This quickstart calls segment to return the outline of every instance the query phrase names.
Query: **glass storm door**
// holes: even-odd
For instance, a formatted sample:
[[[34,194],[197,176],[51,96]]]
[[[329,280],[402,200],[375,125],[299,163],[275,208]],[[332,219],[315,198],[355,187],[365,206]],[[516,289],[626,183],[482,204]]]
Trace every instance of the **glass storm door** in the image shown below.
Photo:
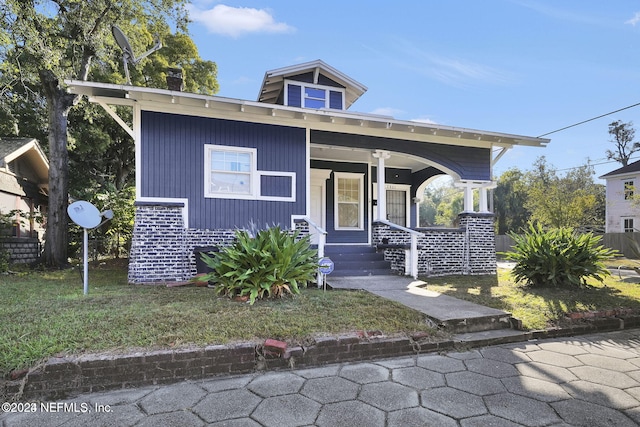
[[[387,220],[398,225],[406,227],[406,191],[398,190],[386,190],[387,212]]]

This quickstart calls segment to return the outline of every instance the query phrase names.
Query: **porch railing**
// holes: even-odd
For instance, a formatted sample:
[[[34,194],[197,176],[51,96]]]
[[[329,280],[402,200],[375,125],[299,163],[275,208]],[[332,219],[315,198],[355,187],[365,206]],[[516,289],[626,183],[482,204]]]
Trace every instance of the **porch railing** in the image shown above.
[[[410,237],[410,258],[409,262],[410,268],[410,273],[413,278],[417,280],[418,272],[418,250],[417,241],[418,237],[422,235],[422,233],[400,225],[391,222],[387,220],[379,220],[381,219],[375,221],[385,225],[391,228],[401,231],[409,233]]]
[[[312,220],[308,217],[303,215],[291,215],[291,226],[292,230],[295,229],[295,221],[305,221],[318,232],[318,256],[321,260],[324,256],[324,252],[326,241],[327,231],[317,224]],[[317,277],[317,286],[320,287],[322,282],[322,275],[318,270]]]

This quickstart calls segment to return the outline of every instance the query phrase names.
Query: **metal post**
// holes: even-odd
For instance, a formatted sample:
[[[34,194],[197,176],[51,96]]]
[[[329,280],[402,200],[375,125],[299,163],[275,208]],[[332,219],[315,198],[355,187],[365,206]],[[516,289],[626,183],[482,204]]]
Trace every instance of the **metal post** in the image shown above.
[[[84,256],[83,262],[84,272],[83,276],[84,282],[84,295],[88,295],[88,230],[85,228],[83,228],[83,258]]]
[[[417,279],[418,275],[418,260],[417,239],[417,235],[411,232],[411,274],[414,279]]]

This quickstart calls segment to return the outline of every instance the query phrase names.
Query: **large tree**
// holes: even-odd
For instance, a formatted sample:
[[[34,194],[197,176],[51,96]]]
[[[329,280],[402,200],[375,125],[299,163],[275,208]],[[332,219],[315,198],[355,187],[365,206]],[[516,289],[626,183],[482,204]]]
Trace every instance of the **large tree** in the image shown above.
[[[525,174],[517,168],[511,168],[503,173],[497,181],[497,185],[493,193],[494,201],[494,212],[496,216],[496,230],[498,234],[506,234],[510,232],[519,232],[527,226],[531,213],[526,207],[527,199],[527,187],[525,179]]]
[[[610,123],[608,132],[612,137],[611,141],[615,146],[615,150],[606,150],[606,155],[609,160],[614,160],[626,167],[632,155],[640,150],[640,143],[633,141],[635,137],[635,130],[632,122],[625,123],[618,120]]]
[[[111,25],[116,23],[132,35],[133,49],[138,52],[144,52],[152,42],[152,32],[168,34],[170,21],[179,33],[186,34],[188,19],[184,0],[145,1],[141,0],[93,0],[88,2],[72,0],[5,0],[0,5],[0,50],[2,89],[3,96],[20,98],[46,108],[47,116],[48,153],[50,162],[49,185],[49,201],[44,261],[50,266],[64,266],[67,262],[67,213],[69,181],[69,164],[67,130],[69,111],[79,100],[78,96],[67,93],[64,83],[65,79],[86,80],[95,62],[106,64],[113,63],[114,44],[111,35]]]
[[[546,159],[543,155],[535,161],[533,169],[526,174],[527,187],[527,199],[525,206],[531,213],[531,220],[550,227],[569,227],[576,228],[588,226],[601,226],[604,222],[604,186],[594,183],[594,170],[592,166],[586,165],[572,169],[563,176],[560,176],[555,168],[547,163]]]

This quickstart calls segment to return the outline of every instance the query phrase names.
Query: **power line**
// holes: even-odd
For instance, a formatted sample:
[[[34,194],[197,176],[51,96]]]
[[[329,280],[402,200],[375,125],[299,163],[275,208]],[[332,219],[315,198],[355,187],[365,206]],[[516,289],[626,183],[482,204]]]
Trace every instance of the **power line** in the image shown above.
[[[640,105],[640,102],[632,105],[604,114],[582,121],[550,132],[537,136],[539,138],[555,133],[586,123],[609,115],[635,107]]]

